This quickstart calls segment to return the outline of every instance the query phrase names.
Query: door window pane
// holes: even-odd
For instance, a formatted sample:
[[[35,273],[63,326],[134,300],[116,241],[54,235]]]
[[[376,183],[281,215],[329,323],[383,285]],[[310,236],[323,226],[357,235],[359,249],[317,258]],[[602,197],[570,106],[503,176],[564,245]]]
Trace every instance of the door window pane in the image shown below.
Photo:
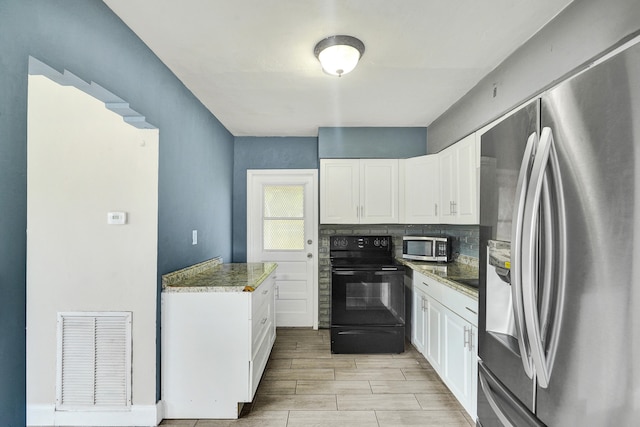
[[[263,192],[264,198],[263,203],[263,250],[304,250],[304,185],[266,185]]]

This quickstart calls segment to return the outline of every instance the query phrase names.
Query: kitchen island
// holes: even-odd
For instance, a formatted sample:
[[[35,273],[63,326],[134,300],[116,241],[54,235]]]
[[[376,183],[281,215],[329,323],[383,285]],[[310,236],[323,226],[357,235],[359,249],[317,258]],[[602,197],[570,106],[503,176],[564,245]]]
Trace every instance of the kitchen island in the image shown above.
[[[225,264],[217,258],[162,276],[162,400],[164,408],[164,418],[236,419],[243,403],[252,401],[275,340],[275,277],[277,263],[247,263]]]

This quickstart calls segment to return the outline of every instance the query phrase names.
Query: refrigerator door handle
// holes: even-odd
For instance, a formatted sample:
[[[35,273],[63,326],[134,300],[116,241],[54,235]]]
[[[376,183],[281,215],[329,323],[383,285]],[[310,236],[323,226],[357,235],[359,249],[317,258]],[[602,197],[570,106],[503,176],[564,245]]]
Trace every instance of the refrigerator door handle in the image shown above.
[[[543,388],[548,387],[558,342],[558,336],[561,316],[558,310],[562,309],[562,298],[564,286],[564,268],[565,262],[564,239],[564,198],[561,187],[559,171],[551,128],[544,128],[541,134],[540,141],[531,173],[531,184],[528,189],[525,204],[524,222],[526,229],[523,233],[522,260],[523,296],[526,330],[539,386]],[[541,311],[540,317],[537,310],[538,292],[537,286],[538,264],[538,249],[537,238],[539,230],[539,215],[542,198],[545,202],[543,214],[545,223],[545,268],[542,286],[543,295]],[[556,208],[558,212],[557,231],[555,229],[550,207],[552,200],[547,173],[549,169],[553,180]],[[552,303],[552,284],[556,271],[558,275],[558,298],[556,298],[556,315],[552,321],[549,311]],[[547,336],[546,325],[551,325],[548,354],[546,351],[543,337]],[[558,254],[554,253],[553,229],[558,232]]]
[[[558,348],[566,283],[566,219],[565,202],[559,163],[552,132],[550,128],[544,128],[549,131],[550,145],[548,169],[553,186],[551,187],[547,178],[544,189],[545,207],[543,212],[545,216],[545,267],[546,265],[543,284],[543,294],[540,317],[543,322],[540,326],[543,340],[539,343],[543,350],[546,348],[546,356],[543,369],[539,370],[538,379],[540,386],[546,388],[549,383]],[[547,336],[547,343],[543,341]],[[555,306],[555,312],[551,311]]]
[[[479,379],[480,385],[485,396],[489,404],[493,411],[504,427],[515,427],[509,420],[500,408],[494,397],[493,392],[490,387],[482,372],[479,372]]]
[[[535,154],[538,141],[537,133],[533,132],[528,138],[518,177],[516,189],[515,207],[512,220],[511,272],[511,289],[513,304],[514,317],[520,354],[525,374],[532,379],[534,375],[532,362],[530,358],[530,350],[528,342],[526,340],[526,332],[522,291],[522,282],[521,263],[523,228],[526,194],[529,183],[529,179],[531,160]]]
[[[482,360],[478,360],[478,378],[482,392],[494,413],[504,427],[520,427],[524,426],[531,427],[545,427],[535,415],[528,411],[528,409],[520,402],[511,393],[488,369],[484,364]],[[519,419],[513,421],[507,414],[503,407],[511,409],[508,411]],[[497,397],[501,398],[503,405],[498,402]]]

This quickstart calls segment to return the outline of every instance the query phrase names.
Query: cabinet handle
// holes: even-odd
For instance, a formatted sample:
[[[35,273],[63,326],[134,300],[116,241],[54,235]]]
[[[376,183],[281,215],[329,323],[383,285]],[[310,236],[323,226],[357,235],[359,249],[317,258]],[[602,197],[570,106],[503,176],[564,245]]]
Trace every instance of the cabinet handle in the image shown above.
[[[469,351],[472,352],[473,352],[474,349],[473,342],[474,333],[472,328],[470,326],[469,329]]]
[[[477,312],[468,307],[465,306],[466,309],[475,315],[477,315]]]
[[[276,299],[279,299],[279,286],[276,286],[275,289],[276,290],[275,295]]]
[[[262,294],[264,295],[268,293],[270,291],[267,289],[263,291]]]
[[[464,326],[464,344],[463,346],[465,349],[470,342],[470,338],[469,340],[468,335],[470,330],[471,329],[466,326]]]
[[[434,203],[435,210],[434,208],[434,212],[435,211],[434,213],[436,217],[438,214],[438,207],[437,203]]]
[[[265,324],[267,320],[266,316],[265,318],[262,319],[261,324]]]
[[[423,281],[422,283],[426,286],[427,286],[428,288],[429,284]]]

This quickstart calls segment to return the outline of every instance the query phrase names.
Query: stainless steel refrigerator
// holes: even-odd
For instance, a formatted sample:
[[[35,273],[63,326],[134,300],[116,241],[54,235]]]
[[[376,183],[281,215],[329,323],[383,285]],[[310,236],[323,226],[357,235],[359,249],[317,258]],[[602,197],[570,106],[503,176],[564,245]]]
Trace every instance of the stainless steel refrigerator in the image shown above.
[[[484,134],[481,140],[479,342],[478,425],[485,426],[640,426],[640,44],[635,44],[559,84]]]

